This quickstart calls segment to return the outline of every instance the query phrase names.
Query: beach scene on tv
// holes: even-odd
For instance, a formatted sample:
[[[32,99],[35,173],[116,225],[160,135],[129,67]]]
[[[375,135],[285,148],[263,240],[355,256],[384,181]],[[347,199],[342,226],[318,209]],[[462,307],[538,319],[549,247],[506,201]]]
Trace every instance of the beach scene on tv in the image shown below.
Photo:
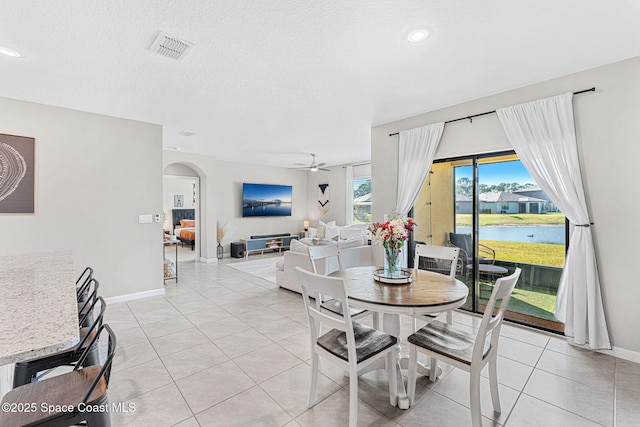
[[[245,183],[243,186],[243,217],[260,216],[291,216],[292,198],[292,187],[283,185],[255,184],[249,184]]]

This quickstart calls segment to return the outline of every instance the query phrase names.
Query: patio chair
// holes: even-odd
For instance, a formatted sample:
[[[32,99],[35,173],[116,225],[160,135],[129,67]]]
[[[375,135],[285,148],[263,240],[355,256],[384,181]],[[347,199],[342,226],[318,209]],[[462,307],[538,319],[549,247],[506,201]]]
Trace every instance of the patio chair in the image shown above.
[[[448,246],[452,246],[460,248],[459,258],[465,262],[465,265],[473,265],[473,250],[472,243],[473,241],[471,233],[449,233],[449,237],[446,243]],[[483,244],[478,244],[478,254],[479,258],[478,260],[480,264],[495,264],[495,250]]]

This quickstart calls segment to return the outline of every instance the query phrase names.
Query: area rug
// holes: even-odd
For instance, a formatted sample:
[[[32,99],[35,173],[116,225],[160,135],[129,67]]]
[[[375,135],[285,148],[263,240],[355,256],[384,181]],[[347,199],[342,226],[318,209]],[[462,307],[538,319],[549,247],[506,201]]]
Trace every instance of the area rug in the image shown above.
[[[252,275],[262,278],[276,284],[276,263],[284,257],[271,257],[269,258],[265,258],[243,262],[231,263],[228,266]]]

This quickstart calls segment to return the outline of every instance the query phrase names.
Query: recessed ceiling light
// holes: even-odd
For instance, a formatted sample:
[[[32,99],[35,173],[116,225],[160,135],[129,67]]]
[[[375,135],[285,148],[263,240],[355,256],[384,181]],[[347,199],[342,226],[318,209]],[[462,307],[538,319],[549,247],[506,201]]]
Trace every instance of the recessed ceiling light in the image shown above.
[[[22,58],[26,56],[21,52],[15,49],[4,46],[0,46],[0,54],[14,58]]]
[[[430,34],[429,30],[425,28],[416,28],[412,30],[407,34],[407,40],[412,43],[418,43],[423,41],[427,39]]]

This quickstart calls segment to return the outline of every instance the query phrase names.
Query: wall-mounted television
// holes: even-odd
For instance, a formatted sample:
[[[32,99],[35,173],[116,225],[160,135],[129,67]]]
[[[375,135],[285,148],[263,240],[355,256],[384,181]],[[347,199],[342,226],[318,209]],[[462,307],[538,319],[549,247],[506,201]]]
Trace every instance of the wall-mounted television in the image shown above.
[[[267,216],[291,216],[292,198],[292,186],[282,185],[243,183],[242,200],[243,200],[242,217]]]

